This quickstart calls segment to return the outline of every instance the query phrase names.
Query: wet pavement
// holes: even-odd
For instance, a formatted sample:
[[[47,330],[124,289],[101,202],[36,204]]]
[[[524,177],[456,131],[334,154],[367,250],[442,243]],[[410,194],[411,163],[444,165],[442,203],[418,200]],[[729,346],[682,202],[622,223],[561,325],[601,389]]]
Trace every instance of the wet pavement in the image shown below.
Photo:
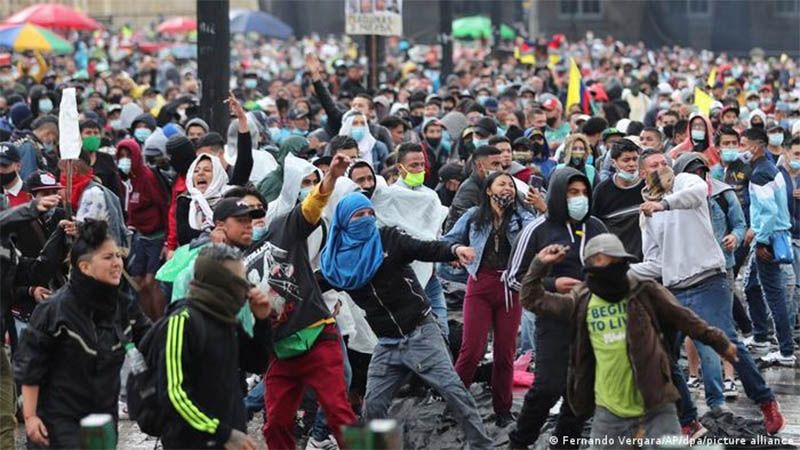
[[[402,423],[404,441],[406,449],[423,449],[430,450],[461,449],[466,447],[461,430],[454,422],[440,420],[445,406],[444,402],[428,398],[410,397],[396,400],[393,404],[390,415]],[[766,368],[763,372],[768,383],[773,389],[780,403],[786,419],[786,427],[779,437],[785,439],[785,443],[800,446],[800,368]],[[494,424],[494,418],[491,405],[491,393],[484,383],[474,384],[471,390],[479,406],[487,431],[495,441],[498,448],[507,448],[508,443],[507,435],[514,425],[499,430]],[[122,420],[119,427],[119,449],[142,450],[153,450],[156,445],[156,440],[141,433],[134,422]],[[726,402],[734,414],[751,419],[758,419],[762,416],[757,406],[747,399],[740,385],[738,386],[740,394],[738,399]],[[258,414],[248,425],[248,434],[258,441],[259,450],[266,449],[260,429],[263,419]],[[519,411],[526,390],[516,389],[514,399],[514,412]],[[701,391],[694,394],[697,406],[701,415],[707,412]],[[545,449],[549,435],[549,430],[542,434],[535,449]],[[19,449],[24,448],[24,429],[20,425],[17,435]],[[761,448],[774,448],[773,444]]]

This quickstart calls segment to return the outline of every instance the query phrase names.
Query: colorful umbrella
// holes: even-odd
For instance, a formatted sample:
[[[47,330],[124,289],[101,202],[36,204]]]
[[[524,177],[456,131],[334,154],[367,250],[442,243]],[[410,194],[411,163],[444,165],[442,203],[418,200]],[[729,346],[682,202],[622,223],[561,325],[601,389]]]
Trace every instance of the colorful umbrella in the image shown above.
[[[254,32],[266,36],[286,40],[294,34],[293,28],[286,24],[279,19],[267,13],[259,11],[243,10],[231,10],[229,15],[230,21],[230,33],[245,33]]]
[[[4,24],[20,24],[31,23],[45,28],[58,29],[93,30],[103,28],[100,23],[80,12],[67,6],[59,4],[36,4],[25,9],[13,15],[5,20]]]
[[[197,24],[194,19],[183,17],[175,17],[165,21],[158,26],[157,32],[167,34],[179,34],[191,32],[197,29]]]
[[[49,31],[40,27],[29,24],[22,25],[0,25],[0,46],[4,46],[17,51],[23,51],[32,50],[44,52],[53,52],[59,54],[73,53],[73,47],[69,42]]]
[[[452,37],[459,39],[489,39],[492,35],[492,24],[490,18],[483,16],[470,16],[455,20],[452,24]],[[504,24],[501,24],[500,33],[500,37],[504,40],[513,40],[516,34],[512,28]]]

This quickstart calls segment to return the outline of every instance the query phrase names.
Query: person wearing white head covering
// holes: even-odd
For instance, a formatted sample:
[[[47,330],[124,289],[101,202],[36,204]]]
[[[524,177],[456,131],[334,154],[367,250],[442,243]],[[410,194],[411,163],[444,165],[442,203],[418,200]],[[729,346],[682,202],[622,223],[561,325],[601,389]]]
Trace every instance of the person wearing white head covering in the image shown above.
[[[352,137],[358,143],[359,151],[359,158],[368,161],[378,174],[383,168],[383,161],[388,155],[388,150],[385,144],[375,139],[370,132],[366,116],[359,111],[354,109],[346,113],[343,119],[343,123],[338,135],[348,136]]]
[[[188,209],[182,208],[180,204],[185,202],[179,202],[177,213],[179,240],[180,245],[186,244],[203,231],[213,228],[213,207],[222,197],[227,188],[229,179],[219,158],[209,154],[201,154],[190,165],[186,182],[188,203]],[[182,236],[181,230],[188,222],[188,228],[194,231],[194,236],[187,240]]]

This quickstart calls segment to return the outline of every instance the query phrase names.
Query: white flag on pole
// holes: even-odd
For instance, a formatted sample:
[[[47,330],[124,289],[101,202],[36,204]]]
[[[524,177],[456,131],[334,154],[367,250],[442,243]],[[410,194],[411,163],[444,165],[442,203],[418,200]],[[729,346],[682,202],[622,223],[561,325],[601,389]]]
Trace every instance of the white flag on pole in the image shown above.
[[[61,159],[78,159],[80,154],[82,143],[79,128],[79,114],[77,108],[76,95],[75,88],[65,88],[62,93],[59,116],[59,143]]]

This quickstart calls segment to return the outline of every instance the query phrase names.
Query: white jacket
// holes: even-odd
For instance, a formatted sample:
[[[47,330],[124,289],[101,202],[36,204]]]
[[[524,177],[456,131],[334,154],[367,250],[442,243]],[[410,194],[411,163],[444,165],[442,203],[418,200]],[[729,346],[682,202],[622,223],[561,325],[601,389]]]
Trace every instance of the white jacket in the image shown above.
[[[655,213],[651,217],[642,219],[642,240],[644,261],[631,266],[630,274],[638,279],[648,279],[661,278],[664,286],[668,288],[683,288],[690,287],[705,276],[718,272],[725,272],[725,261],[724,256],[714,237],[707,201],[708,184],[697,175],[686,173],[679,173],[675,178],[672,193],[663,197],[669,205],[669,210]]]

